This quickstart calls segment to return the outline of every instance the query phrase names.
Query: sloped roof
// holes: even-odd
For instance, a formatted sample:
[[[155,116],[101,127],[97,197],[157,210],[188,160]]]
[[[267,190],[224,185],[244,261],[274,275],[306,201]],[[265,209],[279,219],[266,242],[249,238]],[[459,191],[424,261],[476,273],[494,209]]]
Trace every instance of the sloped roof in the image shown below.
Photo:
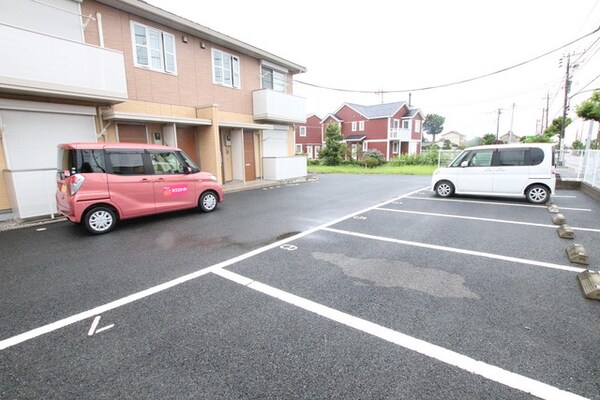
[[[357,104],[351,103],[344,103],[369,119],[385,117],[390,117],[394,115],[400,108],[406,105],[407,107],[407,102],[396,102],[392,103],[388,103],[369,106],[365,106]]]
[[[346,141],[361,141],[366,138],[366,135],[364,134],[359,134],[355,135],[351,135],[344,139]]]
[[[330,113],[331,114],[327,114],[321,121],[322,124],[325,120],[326,120],[331,117],[333,119],[339,122],[341,122],[343,121],[334,114]]]

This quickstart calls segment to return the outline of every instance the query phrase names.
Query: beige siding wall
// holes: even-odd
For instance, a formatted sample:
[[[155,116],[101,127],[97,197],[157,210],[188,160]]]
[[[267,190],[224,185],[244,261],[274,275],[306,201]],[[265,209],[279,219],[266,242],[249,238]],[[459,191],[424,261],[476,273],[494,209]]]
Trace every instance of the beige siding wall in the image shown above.
[[[7,167],[3,150],[3,146],[2,139],[0,139],[0,211],[10,210],[11,208],[8,192],[4,175],[4,171]]]
[[[218,104],[220,110],[237,113],[252,114],[252,97],[251,92],[260,88],[260,65],[259,60],[249,57],[162,25],[109,7],[94,1],[84,1],[82,8],[84,16],[101,12],[102,18],[105,47],[124,52],[128,92],[130,100],[137,100],[174,105],[193,107],[203,104]],[[134,66],[131,32],[131,20],[173,34],[175,38],[177,69],[176,75],[152,71]],[[212,79],[212,47],[240,57],[241,90],[213,84]],[[85,39],[88,44],[99,44],[97,21],[90,21],[85,31]],[[184,34],[188,39],[187,44],[182,41]],[[204,49],[200,44],[204,42]]]

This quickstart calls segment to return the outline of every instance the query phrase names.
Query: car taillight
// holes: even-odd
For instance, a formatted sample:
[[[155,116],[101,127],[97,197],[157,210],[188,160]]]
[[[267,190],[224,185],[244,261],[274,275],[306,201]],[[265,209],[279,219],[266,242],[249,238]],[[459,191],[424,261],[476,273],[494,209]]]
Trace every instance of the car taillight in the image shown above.
[[[84,176],[83,176],[79,174],[75,174],[69,178],[69,187],[70,193],[71,195],[75,195],[79,189],[80,189],[83,184],[85,180]]]

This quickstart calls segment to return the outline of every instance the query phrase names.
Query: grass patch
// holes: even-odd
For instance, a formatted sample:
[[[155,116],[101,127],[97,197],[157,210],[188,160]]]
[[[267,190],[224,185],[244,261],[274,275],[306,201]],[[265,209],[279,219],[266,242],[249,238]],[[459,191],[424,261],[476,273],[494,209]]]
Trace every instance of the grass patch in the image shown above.
[[[326,166],[318,165],[309,165],[307,168],[309,173],[329,173],[352,174],[392,174],[415,175],[432,175],[433,171],[438,167],[435,165],[407,165],[401,166],[385,165],[372,168],[367,168],[363,166],[353,165]]]

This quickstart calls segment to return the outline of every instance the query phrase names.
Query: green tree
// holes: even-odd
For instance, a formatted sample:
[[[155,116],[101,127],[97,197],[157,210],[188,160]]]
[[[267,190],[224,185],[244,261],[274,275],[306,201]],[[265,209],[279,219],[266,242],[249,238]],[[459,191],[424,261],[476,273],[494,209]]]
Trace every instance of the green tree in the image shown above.
[[[481,144],[484,145],[489,145],[494,144],[494,143],[496,140],[496,135],[492,134],[485,134],[481,139]]]
[[[342,142],[343,138],[338,124],[331,123],[327,126],[325,135],[326,137],[325,147],[320,151],[319,158],[323,160],[324,165],[334,166],[340,164],[342,160],[342,156],[344,151],[344,147]]]
[[[581,141],[577,140],[575,140],[572,144],[573,149],[578,150],[582,150],[586,147],[585,146]]]
[[[423,125],[423,129],[429,134],[433,136],[432,142],[435,142],[435,135],[441,133],[443,129],[443,126],[445,122],[445,118],[439,115],[435,114],[428,114],[425,119]]]
[[[452,142],[448,139],[445,139],[443,143],[443,145],[442,149],[445,150],[450,150],[452,148],[451,143]]]
[[[591,120],[600,122],[600,91],[595,91],[590,98],[582,103],[577,107],[576,112],[577,116],[586,120]],[[596,140],[592,141],[592,145],[591,148],[597,149],[600,143],[600,129],[597,134]]]
[[[572,122],[571,118],[566,118],[566,124],[564,124],[562,116],[554,119],[549,127],[546,128],[542,134],[535,136],[527,136],[523,142],[528,143],[548,143],[553,141],[554,136],[560,135],[563,129],[563,123],[565,128]]]

